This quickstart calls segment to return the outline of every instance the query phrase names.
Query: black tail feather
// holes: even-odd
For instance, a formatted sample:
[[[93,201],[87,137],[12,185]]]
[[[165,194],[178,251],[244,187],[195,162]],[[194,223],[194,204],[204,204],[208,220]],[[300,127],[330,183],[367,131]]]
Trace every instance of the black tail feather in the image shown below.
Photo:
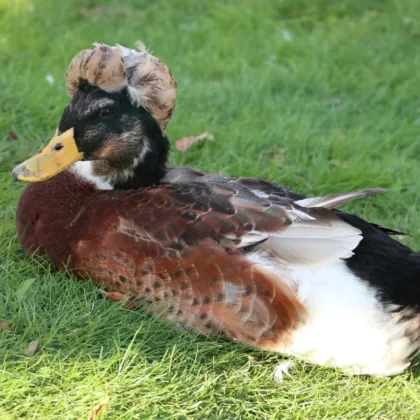
[[[389,235],[396,235],[407,236],[412,237],[413,235],[400,231],[390,228],[384,227],[380,225],[374,223],[370,223],[371,225],[385,233]]]

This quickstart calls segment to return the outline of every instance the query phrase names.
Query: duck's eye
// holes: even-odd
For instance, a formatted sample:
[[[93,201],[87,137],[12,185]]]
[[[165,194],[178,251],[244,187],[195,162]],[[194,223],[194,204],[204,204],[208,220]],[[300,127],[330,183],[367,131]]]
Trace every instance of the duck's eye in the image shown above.
[[[106,117],[111,115],[111,110],[109,109],[102,109],[99,111],[99,115],[102,117]]]

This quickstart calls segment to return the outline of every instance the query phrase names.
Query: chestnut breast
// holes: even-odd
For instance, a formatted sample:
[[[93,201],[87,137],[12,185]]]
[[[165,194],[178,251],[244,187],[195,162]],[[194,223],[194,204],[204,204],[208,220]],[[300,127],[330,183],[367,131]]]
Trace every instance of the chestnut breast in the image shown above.
[[[27,186],[20,197],[16,213],[16,228],[19,239],[26,253],[48,254],[58,269],[61,261],[67,261],[71,253],[71,244],[78,232],[71,223],[86,201],[95,191],[93,186],[77,179],[71,171],[65,171],[50,179],[39,183],[32,183]]]

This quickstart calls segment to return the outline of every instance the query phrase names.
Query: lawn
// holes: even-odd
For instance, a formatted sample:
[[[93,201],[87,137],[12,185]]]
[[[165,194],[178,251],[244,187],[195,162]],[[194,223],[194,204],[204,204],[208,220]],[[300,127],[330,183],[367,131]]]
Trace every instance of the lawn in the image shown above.
[[[282,384],[273,380],[274,367],[286,359],[280,355],[256,351],[238,344],[177,331],[139,311],[130,311],[103,298],[96,287],[51,270],[47,261],[37,263],[24,256],[15,235],[14,214],[24,184],[12,182],[10,169],[36,151],[42,142],[52,135],[68,99],[63,75],[72,56],[96,41],[131,46],[140,38],[170,67],[179,85],[179,101],[167,134],[173,143],[182,137],[211,131],[216,140],[197,144],[183,154],[173,148],[170,162],[224,174],[262,177],[311,196],[368,187],[388,187],[388,194],[352,203],[345,208],[378,223],[413,234],[402,241],[420,251],[420,77],[420,3],[416,0],[136,0],[113,2],[86,0],[0,0],[0,343],[0,419],[85,419],[91,409],[108,395],[109,400],[100,416],[104,419],[186,418],[331,419],[420,419],[420,367],[415,365],[403,375],[388,380],[363,377],[348,377],[337,371],[297,362]],[[31,340],[40,342],[34,356],[23,355]]]

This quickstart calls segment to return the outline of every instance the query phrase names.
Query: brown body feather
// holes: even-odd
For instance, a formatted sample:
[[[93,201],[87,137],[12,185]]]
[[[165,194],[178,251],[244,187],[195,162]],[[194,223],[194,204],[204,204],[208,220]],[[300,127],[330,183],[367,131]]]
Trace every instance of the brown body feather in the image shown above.
[[[25,249],[48,254],[57,268],[62,269],[66,264],[79,277],[90,276],[96,284],[105,285],[111,299],[119,300],[127,296],[132,305],[142,304],[153,313],[207,333],[217,331],[260,348],[278,347],[305,318],[306,311],[289,286],[279,278],[250,263],[236,245],[244,235],[256,228],[280,231],[291,223],[286,214],[276,219],[265,206],[233,205],[234,197],[231,189],[206,195],[206,186],[189,187],[169,184],[137,191],[96,191],[91,185],[79,182],[71,172],[67,171],[43,183],[29,185],[23,194],[17,212],[17,230]],[[47,193],[51,201],[46,203],[41,200]],[[261,216],[255,220],[250,216],[259,212]],[[227,234],[233,234],[234,239],[227,238]],[[256,241],[265,240],[257,237]]]

